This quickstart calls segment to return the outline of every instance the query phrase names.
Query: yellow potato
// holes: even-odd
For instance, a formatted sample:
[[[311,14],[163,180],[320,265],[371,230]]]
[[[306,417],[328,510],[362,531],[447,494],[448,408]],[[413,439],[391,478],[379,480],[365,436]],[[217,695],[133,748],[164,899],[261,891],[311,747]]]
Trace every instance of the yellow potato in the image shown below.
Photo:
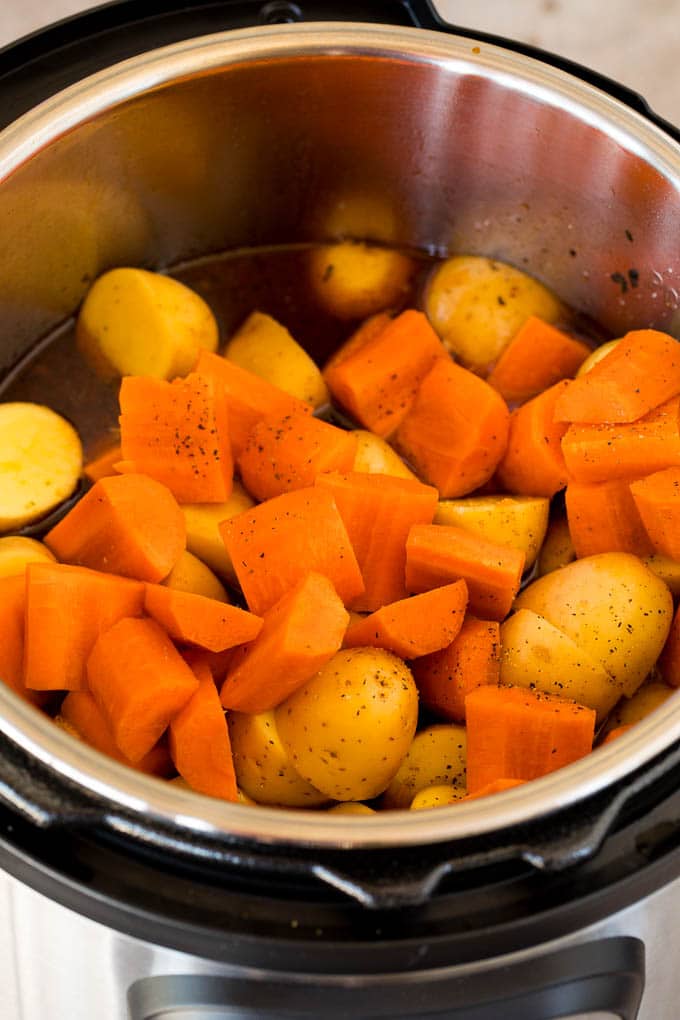
[[[51,551],[41,542],[31,538],[19,536],[7,536],[0,539],[0,578],[24,574],[27,563],[38,562],[55,562],[55,558]]]
[[[238,788],[237,790],[238,802],[246,805],[253,806],[257,806],[257,802],[242,790],[243,789]]]
[[[303,777],[334,800],[347,801],[370,799],[383,791],[397,771],[410,746],[416,728],[418,709],[417,689],[410,671],[403,661],[387,651],[369,648],[355,648],[338,652],[319,672],[276,709],[276,722],[281,739],[291,755],[294,765]]]
[[[589,355],[581,365],[576,373],[576,377],[582,376],[588,372],[614,349],[620,341],[616,339],[600,345]]]
[[[254,502],[239,483],[235,481],[230,499],[226,503],[212,504],[182,504],[181,508],[186,522],[188,551],[210,567],[213,571],[233,584],[237,583],[234,569],[221,537],[218,526],[223,521],[234,517],[253,506]]]
[[[191,553],[185,550],[169,574],[161,584],[175,590],[191,593],[224,602],[230,601],[226,590],[212,570]]]
[[[408,285],[415,268],[413,260],[396,251],[366,244],[347,241],[333,245],[316,248],[310,252],[309,267],[311,285],[320,303],[334,316],[341,319],[358,319],[400,304],[408,290]]]
[[[465,795],[465,788],[459,788],[449,785],[433,785],[418,792],[411,802],[410,807],[411,810],[421,810],[448,806],[462,799]]]
[[[666,584],[675,598],[680,598],[680,562],[673,560],[668,557],[661,554],[653,554],[643,559],[644,564]]]
[[[626,553],[605,553],[580,559],[533,582],[515,599],[515,609],[532,609],[564,633],[606,669],[627,696],[631,696],[649,673],[663,648],[672,621],[673,609],[672,597],[666,585],[636,557]]]
[[[133,268],[118,268],[105,273],[93,285],[86,297],[77,320],[76,337],[78,345],[95,369],[105,377],[120,375],[138,375],[169,379],[184,375],[191,371],[201,350],[216,351],[218,344],[218,327],[210,308],[195,292],[177,281],[160,274]]]
[[[44,406],[30,403],[0,403],[0,467],[3,482],[0,486],[0,532],[18,529],[42,517],[70,496],[78,484],[83,462],[81,442],[74,428],[61,416]]]
[[[273,711],[256,714],[231,712],[227,715],[235,770],[239,788],[259,804],[290,807],[313,807],[325,803],[329,798],[303,779],[294,767],[289,754],[281,741]]]
[[[549,522],[546,535],[538,557],[537,568],[538,576],[543,576],[567,565],[576,559],[576,554],[573,545],[566,517],[557,517]]]
[[[505,263],[476,256],[455,256],[445,261],[435,269],[429,281],[425,296],[425,310],[434,328],[449,351],[457,357],[464,366],[483,373],[495,362],[509,342],[530,315],[535,315],[552,324],[564,311],[559,301],[548,289],[525,273]]]
[[[350,815],[371,815],[376,813],[374,809],[363,803],[354,801],[349,801],[337,804],[327,810],[327,813]]]
[[[649,682],[642,685],[630,699],[625,699],[620,702],[610,716],[605,727],[605,733],[622,726],[634,724],[645,718],[676,693],[677,689],[662,683],[654,682]]]
[[[367,430],[354,430],[353,434],[357,437],[358,445],[353,467],[353,471],[374,474],[384,474],[414,480],[418,480],[417,476],[412,472],[390,445],[381,438]]]
[[[455,724],[441,724],[431,726],[419,732],[414,739],[396,774],[385,791],[382,800],[382,807],[393,809],[405,809],[410,807],[414,798],[420,791],[433,786],[446,785],[453,787],[464,797],[466,790],[466,727]]]
[[[525,553],[525,570],[533,566],[543,542],[548,524],[549,499],[540,497],[482,496],[440,500],[433,523],[460,527],[493,543],[509,546]]]
[[[581,647],[546,620],[530,610],[521,609],[501,625],[501,654],[500,679],[502,683],[519,686],[565,697],[596,710],[598,721],[602,721],[621,696],[621,685],[614,680],[600,663],[596,661]]]
[[[226,345],[224,356],[242,368],[266,380],[279,388],[316,408],[329,402],[329,393],[318,366],[306,352],[294,339],[285,327],[268,315],[255,311],[246,320]]]

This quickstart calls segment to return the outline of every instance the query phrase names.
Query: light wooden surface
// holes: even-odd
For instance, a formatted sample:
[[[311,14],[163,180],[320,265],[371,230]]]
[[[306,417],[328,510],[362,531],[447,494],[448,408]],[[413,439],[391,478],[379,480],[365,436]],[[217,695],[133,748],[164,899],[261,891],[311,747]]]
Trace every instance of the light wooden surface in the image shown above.
[[[680,0],[437,0],[438,11],[451,22],[520,39],[564,55],[607,74],[642,93],[657,112],[676,124],[680,124]],[[0,45],[53,21],[74,13],[90,5],[80,0],[0,0]]]

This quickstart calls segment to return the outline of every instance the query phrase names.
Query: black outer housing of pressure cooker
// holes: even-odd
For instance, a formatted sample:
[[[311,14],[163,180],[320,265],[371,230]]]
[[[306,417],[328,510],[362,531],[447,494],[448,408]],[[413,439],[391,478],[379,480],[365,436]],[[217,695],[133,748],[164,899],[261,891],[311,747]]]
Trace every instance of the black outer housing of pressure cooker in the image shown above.
[[[449,1017],[458,1020],[538,1020],[586,1010],[608,1010],[633,1020],[644,985],[644,947],[636,937],[598,938],[509,966],[493,966],[464,977],[447,976],[446,968],[530,948],[589,926],[646,897],[680,875],[680,744],[604,792],[544,819],[473,840],[391,850],[336,850],[268,846],[236,839],[228,844],[160,825],[143,826],[78,789],[29,758],[22,749],[0,737],[0,867],[48,897],[96,921],[147,942],[239,967],[259,968],[272,974],[383,975],[412,972],[419,979],[408,995],[376,982],[351,988],[232,978],[201,979],[200,1002],[206,1008],[230,1002],[256,1017],[321,1016]],[[385,23],[434,29],[496,44],[556,66],[629,105],[680,142],[680,132],[654,114],[639,95],[593,71],[530,46],[443,23],[426,0],[382,0],[295,4],[288,0],[221,2],[175,0],[121,0],[34,33],[0,52],[0,128],[68,85],[111,64],[156,47],[223,30],[305,20]],[[138,1016],[162,1007],[152,984],[136,992]],[[187,982],[169,991],[172,1006],[197,1005]],[[426,975],[443,967],[433,982]]]

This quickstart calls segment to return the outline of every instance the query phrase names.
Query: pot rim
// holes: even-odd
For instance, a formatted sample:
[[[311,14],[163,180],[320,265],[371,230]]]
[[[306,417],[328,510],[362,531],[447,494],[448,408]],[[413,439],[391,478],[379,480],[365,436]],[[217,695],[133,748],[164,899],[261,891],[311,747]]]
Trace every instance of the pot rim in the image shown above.
[[[11,691],[0,686],[0,731],[63,781],[105,800],[109,824],[121,808],[151,823],[165,823],[212,839],[247,840],[259,843],[324,848],[363,849],[434,844],[482,836],[543,817],[600,793],[664,753],[680,736],[680,698],[674,697],[625,735],[566,768],[497,796],[425,812],[395,811],[368,817],[333,816],[324,812],[236,805],[193,794],[124,767],[66,734]],[[86,78],[35,107],[0,133],[0,183],[44,147],[105,111],[150,90],[247,61],[319,56],[359,56],[436,64],[456,73],[489,77],[496,83],[572,113],[577,119],[595,127],[651,165],[680,191],[680,146],[646,118],[600,90],[548,64],[475,39],[406,27],[330,22],[234,30],[187,40],[133,57]]]

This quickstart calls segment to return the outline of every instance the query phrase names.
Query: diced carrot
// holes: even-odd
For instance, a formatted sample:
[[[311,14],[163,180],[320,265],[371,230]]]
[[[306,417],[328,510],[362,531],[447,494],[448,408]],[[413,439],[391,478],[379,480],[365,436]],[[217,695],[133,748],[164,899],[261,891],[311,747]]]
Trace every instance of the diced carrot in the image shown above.
[[[44,541],[60,561],[154,583],[166,577],[185,548],[186,528],[183,514],[172,493],[161,483],[143,475],[130,474],[104,478],[97,482],[55,527],[45,537]]]
[[[164,586],[146,584],[144,605],[146,612],[160,624],[173,640],[188,643],[213,652],[221,652],[255,638],[262,628],[262,619],[235,606],[197,594],[170,589]]]
[[[254,426],[238,461],[242,481],[248,491],[259,500],[265,500],[293,490],[312,486],[318,473],[329,471],[351,471],[358,446],[357,437],[352,433],[332,425],[306,413],[292,413],[282,417],[270,417],[259,422]]]
[[[602,741],[600,746],[603,746],[617,739],[622,736],[630,730],[634,724],[633,723],[622,725],[613,729],[608,732]]]
[[[201,657],[188,658],[188,663],[194,672],[199,683],[198,688],[181,710],[170,720],[169,733],[170,754],[178,772],[193,790],[202,794],[234,802],[239,800],[231,749],[230,737],[223,709],[209,668]]]
[[[442,497],[456,497],[466,495],[489,481],[505,453],[508,441],[510,415],[505,401],[488,383],[448,358],[437,359],[420,385],[412,405],[394,435],[394,443],[399,452],[412,464],[423,479],[437,487]]]
[[[680,466],[680,398],[676,396],[632,424],[594,425],[571,424],[562,439],[562,449],[569,477],[582,483],[636,478],[667,468]]]
[[[680,606],[675,613],[665,645],[657,664],[658,668],[665,683],[673,687],[680,687]]]
[[[525,322],[501,354],[487,380],[508,402],[524,402],[560,381],[573,375],[591,352],[591,348],[532,314]]]
[[[330,492],[334,498],[347,532],[364,580],[365,591],[351,602],[353,609],[373,611],[407,596],[405,583],[406,541],[410,528],[415,524],[430,524],[436,512],[438,496],[437,490],[414,480],[378,474],[371,475],[353,471],[345,475],[335,473],[318,475],[316,485]]]
[[[282,417],[291,413],[306,413],[311,415],[312,406],[287,393],[260,377],[242,368],[225,358],[203,350],[200,354],[194,372],[203,378],[210,378],[217,382],[227,399],[230,441],[234,458],[239,456],[245,445],[251,430],[261,420],[272,415]]]
[[[23,678],[24,628],[26,597],[26,586],[24,574],[0,578],[0,679],[25,700],[34,701],[34,694],[26,689]]]
[[[497,478],[505,491],[518,495],[551,497],[567,484],[568,475],[561,443],[567,427],[554,421],[554,405],[568,383],[566,380],[556,384],[515,410],[511,415],[507,450],[498,467]]]
[[[436,360],[447,356],[443,346],[423,313],[409,308],[381,328],[366,325],[360,342],[356,336],[350,339],[351,350],[341,349],[325,368],[323,376],[334,398],[361,424],[383,438],[393,433],[409,410],[418,387]]]
[[[628,552],[641,557],[652,554],[654,550],[641,519],[628,482],[619,478],[608,481],[589,484],[570,482],[566,490],[566,506],[570,536],[578,558],[606,552]]]
[[[331,492],[321,486],[292,491],[267,501],[221,524],[220,531],[251,613],[261,615],[310,572],[319,572],[330,579],[344,604],[352,603],[364,590],[364,584],[346,529]]]
[[[373,646],[391,651],[400,657],[409,660],[435,652],[450,644],[457,636],[462,625],[467,604],[467,587],[464,581],[458,581],[448,585],[386,605],[368,616],[352,622],[348,628],[344,640],[344,647]]]
[[[167,748],[163,742],[156,745],[141,759],[135,764],[125,757],[117,746],[108,722],[92,694],[87,691],[71,691],[61,704],[60,714],[73,728],[83,741],[103,753],[128,766],[153,775],[166,776],[172,773],[173,769]]]
[[[465,580],[468,588],[470,611],[485,618],[502,621],[509,612],[520,585],[525,559],[524,553],[516,549],[489,542],[459,527],[435,525],[416,525],[410,530],[406,546],[406,586],[408,591],[418,593],[461,579]]]
[[[671,467],[631,483],[630,488],[631,494],[653,547],[653,551],[663,554],[676,561],[680,560],[680,467]]]
[[[324,374],[331,373],[343,362],[369,345],[392,320],[392,316],[387,312],[379,312],[366,318],[351,335],[334,353],[327,361],[324,368]]]
[[[262,631],[255,641],[237,652],[221,690],[221,702],[227,708],[250,713],[259,713],[276,707],[310,678],[340,649],[349,617],[331,582],[325,576],[309,572],[266,613]]]
[[[486,684],[498,684],[500,673],[500,627],[498,622],[482,620],[468,614],[465,619],[458,635],[448,647],[420,659],[412,665],[412,669],[422,703],[443,718],[460,723],[465,722],[465,698],[470,691]]]
[[[147,475],[166,485],[180,502],[224,502],[230,497],[233,481],[233,468],[226,397],[222,387],[211,378],[193,374],[170,382],[150,377],[130,376],[123,379],[119,393],[122,463],[118,469]]]
[[[24,662],[24,678],[26,686],[33,690],[83,690],[87,688],[85,669],[87,659],[99,635],[124,617],[141,616],[143,609],[144,589],[141,583],[79,567],[44,562],[28,564],[26,572],[26,620]]]
[[[198,680],[165,633],[154,620],[124,618],[99,636],[87,661],[87,676],[90,689],[110,725],[116,744],[125,756],[134,762],[139,762],[155,745],[173,718],[189,700],[199,686]]]
[[[83,466],[83,474],[93,482],[95,482],[102,478],[117,474],[115,464],[121,461],[122,455],[121,444],[117,443],[109,447],[102,453],[96,457],[90,460]]]
[[[472,800],[502,792],[525,784],[526,780],[518,779],[500,778],[485,785],[474,793],[469,793],[460,800]]]
[[[568,384],[555,405],[555,417],[557,421],[590,424],[632,423],[680,393],[680,347],[673,337],[653,329],[630,331],[592,369]]]
[[[500,779],[516,779],[529,780],[538,778],[581,758],[592,750],[596,711],[562,698],[524,689],[498,686],[482,686],[466,696],[467,742],[467,789],[471,795]]]

